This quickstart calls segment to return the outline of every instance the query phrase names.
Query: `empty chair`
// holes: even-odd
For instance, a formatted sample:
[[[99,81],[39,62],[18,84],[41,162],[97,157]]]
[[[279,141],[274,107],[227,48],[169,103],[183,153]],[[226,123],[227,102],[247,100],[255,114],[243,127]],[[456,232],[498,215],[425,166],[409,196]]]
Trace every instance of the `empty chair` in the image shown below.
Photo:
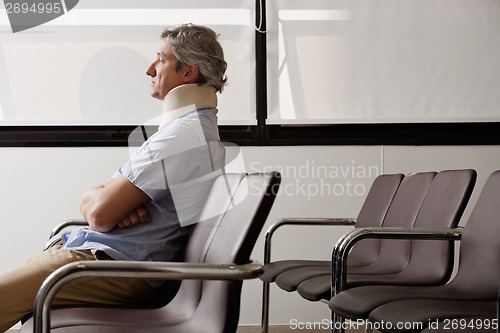
[[[429,324],[429,319],[436,320],[451,317],[455,307],[459,307],[460,313],[454,314],[456,318],[462,317],[491,316],[492,312],[496,309],[494,304],[497,300],[497,294],[500,284],[500,243],[497,238],[500,231],[500,223],[498,219],[500,215],[500,171],[496,171],[488,179],[474,207],[462,233],[460,245],[460,257],[457,274],[448,284],[440,286],[365,286],[344,291],[333,297],[329,304],[332,311],[344,317],[353,319],[364,318],[369,318],[371,322],[379,323],[383,320],[387,323],[401,322],[409,320],[414,320]],[[489,310],[477,313],[475,307],[466,305],[485,303]],[[408,231],[406,238],[420,231]],[[428,314],[426,309],[439,309]],[[440,313],[445,313],[445,317],[440,318]],[[437,233],[428,237],[438,237]],[[418,306],[425,304],[426,308]]]
[[[118,333],[137,332],[209,332],[213,333],[228,332],[235,332],[238,323],[241,287],[240,278],[248,278],[248,274],[239,270],[237,265],[248,263],[251,251],[272,206],[280,179],[277,173],[267,174],[229,174],[220,176],[213,186],[199,223],[192,227],[186,246],[182,263],[101,261],[89,263],[81,262],[69,267],[76,271],[60,277],[60,272],[56,272],[54,278],[49,278],[41,289],[36,304],[34,318],[27,321],[21,328],[21,332],[33,332],[33,323],[37,331],[51,327],[51,332],[114,332]],[[50,302],[51,288],[57,288],[57,283],[61,283],[72,274],[86,274],[92,276],[115,275],[145,278],[168,278],[183,279],[177,293],[173,299],[164,306],[157,305],[166,302],[161,299],[138,308],[112,308],[100,306],[73,307],[63,308],[48,311],[46,304]],[[50,313],[50,323],[45,321]],[[225,279],[233,281],[215,281]],[[250,274],[256,276],[251,269]],[[162,295],[161,289],[158,294]]]
[[[369,282],[365,277],[368,272],[349,274],[347,285],[351,287],[361,284],[382,284],[405,285],[424,285],[443,284],[447,282],[452,272],[453,266],[453,254],[454,244],[451,242],[411,240],[404,241],[409,247],[410,254],[403,270],[377,275],[377,279]],[[474,170],[467,169],[465,170],[445,170],[438,173],[435,177],[427,193],[414,224],[413,228],[439,229],[456,227],[460,220],[472,193],[477,175]],[[383,257],[386,261],[381,265],[387,265],[397,256],[390,256],[390,250],[394,245],[394,240],[381,240],[389,247],[388,255]],[[388,225],[384,223],[383,227],[406,227],[403,225]]]
[[[411,186],[411,182],[403,181],[391,205],[383,223],[383,227],[416,227],[435,228],[456,227],[461,217],[472,192],[477,173],[473,170],[446,170],[439,172],[433,179],[427,192],[411,192],[419,189]],[[383,240],[380,245],[377,259],[369,265],[361,267],[348,267],[347,287],[351,287],[365,284],[398,284],[407,285],[444,284],[448,279],[452,270],[451,254],[453,253],[452,244],[436,243],[432,244],[406,241],[393,241]],[[314,276],[307,277],[305,270],[300,268],[291,270],[281,274],[276,278],[276,282],[279,286],[282,279],[290,279],[289,284],[300,282],[296,288],[298,292],[303,298],[313,301],[331,298],[332,276],[330,267],[322,267],[323,275],[319,274],[321,269],[316,269]],[[423,177],[425,172],[411,177]],[[413,178],[413,182],[419,182],[423,179]],[[417,194],[424,193],[425,198]]]
[[[430,186],[433,181],[436,174],[435,172],[422,172],[408,175],[404,178],[397,191],[383,221],[380,225],[394,226],[394,225],[410,227],[414,224],[415,219]],[[348,260],[348,267],[349,273],[363,272],[370,273],[387,273],[398,272],[404,268],[408,260],[409,255],[408,246],[405,242],[399,242],[388,245],[388,244],[379,243],[376,249],[366,249],[365,252],[370,250],[374,252],[366,255],[372,258],[369,262],[365,259],[364,261],[365,265],[350,265],[350,260]],[[317,280],[323,277],[327,279],[321,284],[323,288],[323,293],[318,295],[307,295],[306,299],[311,300],[319,300],[323,295],[325,299],[329,299],[331,295],[331,261],[328,265],[315,269],[312,274],[308,274],[307,267],[291,269],[278,275],[275,282],[281,288],[288,291],[294,291],[305,282],[314,277],[315,287],[319,288],[320,284]],[[364,241],[352,249],[354,250],[361,247],[364,251]],[[355,260],[359,255],[364,255],[364,253],[352,252]],[[386,257],[394,258],[390,262]],[[359,229],[363,225],[356,224]],[[389,261],[390,265],[383,265]],[[377,227],[376,224],[371,227]]]
[[[381,226],[397,191],[399,197],[403,198],[411,192],[413,196],[420,197],[422,201],[436,173],[433,172],[409,175],[402,180],[404,176],[400,174],[382,175],[376,178],[372,185],[356,220],[355,227]],[[330,271],[331,261],[286,260],[271,262],[271,240],[274,233],[279,227],[290,224],[307,226],[316,225],[347,225],[352,224],[352,219],[285,219],[272,226],[266,234],[264,265],[264,272],[260,277],[263,282],[262,330],[267,333],[269,320],[269,284],[275,281],[276,277],[285,272],[296,267],[306,267],[314,274],[322,274],[325,268]],[[349,260],[349,268],[366,266],[377,260],[380,246],[378,241],[368,240],[353,249],[352,255]],[[414,217],[410,212],[405,215],[413,222],[421,203],[416,200],[408,203],[407,211],[414,212]],[[330,281],[327,285],[327,298],[330,298]]]
[[[358,217],[355,221],[356,227],[373,226],[380,226],[383,220],[397,190],[403,178],[402,174],[380,175],[374,180],[366,199],[359,213]],[[273,282],[278,275],[286,270],[311,264],[311,266],[320,265],[330,266],[330,261],[310,260],[282,260],[278,261],[266,263],[264,267],[264,272],[261,276],[260,279],[266,282]],[[349,266],[364,266],[374,261],[377,255],[378,241],[365,242],[364,247],[358,247],[353,250],[356,253],[349,260]],[[324,222],[317,225],[350,225],[355,220],[351,219],[328,219],[298,219],[286,219],[292,225],[299,225],[308,226],[315,225],[315,222]],[[276,226],[270,227],[274,231]]]

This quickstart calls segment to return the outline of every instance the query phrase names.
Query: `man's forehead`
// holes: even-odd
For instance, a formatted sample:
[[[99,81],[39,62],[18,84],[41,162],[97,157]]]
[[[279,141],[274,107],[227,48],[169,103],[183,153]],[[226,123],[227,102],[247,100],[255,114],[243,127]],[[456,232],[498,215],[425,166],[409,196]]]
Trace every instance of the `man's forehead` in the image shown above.
[[[163,39],[160,44],[159,51],[158,49],[158,54],[160,54],[166,56],[171,53],[171,48],[167,40]]]

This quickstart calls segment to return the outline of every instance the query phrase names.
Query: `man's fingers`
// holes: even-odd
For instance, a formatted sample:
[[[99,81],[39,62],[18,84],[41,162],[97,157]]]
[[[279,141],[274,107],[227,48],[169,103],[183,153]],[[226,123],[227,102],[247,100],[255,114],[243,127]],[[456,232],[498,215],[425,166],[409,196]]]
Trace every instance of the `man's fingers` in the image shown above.
[[[127,228],[131,226],[132,224],[130,220],[127,215],[127,217],[123,218],[118,224],[119,227],[122,228]]]
[[[138,217],[138,220],[142,223],[147,223],[151,222],[151,218],[148,212],[145,207],[141,205],[142,206],[137,207],[135,211]]]
[[[152,220],[148,212],[144,206],[139,206],[134,210],[132,211],[124,218],[118,223],[118,227],[121,228],[128,228],[136,225],[140,223],[148,223]]]

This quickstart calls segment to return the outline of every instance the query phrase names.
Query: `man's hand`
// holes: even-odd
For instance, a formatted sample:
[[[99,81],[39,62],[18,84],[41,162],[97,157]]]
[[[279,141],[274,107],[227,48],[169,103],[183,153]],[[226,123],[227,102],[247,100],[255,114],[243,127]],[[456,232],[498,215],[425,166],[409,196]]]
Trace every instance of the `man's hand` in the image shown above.
[[[143,206],[143,204],[149,197],[140,189],[134,185],[124,177],[120,176],[105,183],[92,188],[85,193],[80,204],[80,210],[84,218],[89,224],[89,228],[94,231],[103,232],[108,232],[121,223],[121,227],[129,227],[139,223],[147,223],[149,214]]]
[[[134,209],[124,218],[117,224],[119,228],[128,228],[132,227],[141,223],[149,223],[152,221],[151,217],[143,204]]]

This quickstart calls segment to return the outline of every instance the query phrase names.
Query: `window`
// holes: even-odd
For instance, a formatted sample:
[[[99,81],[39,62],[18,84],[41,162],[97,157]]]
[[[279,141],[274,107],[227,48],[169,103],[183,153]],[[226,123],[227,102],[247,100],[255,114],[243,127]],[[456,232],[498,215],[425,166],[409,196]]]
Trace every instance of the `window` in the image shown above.
[[[255,57],[253,1],[210,0],[157,1],[151,0],[84,0],[66,14],[50,22],[25,31],[12,34],[5,10],[0,9],[0,126],[70,126],[135,125],[142,124],[161,114],[162,104],[150,97],[149,79],[145,74],[147,68],[156,55],[161,30],[166,26],[190,22],[209,26],[219,33],[228,65],[228,84],[223,94],[219,95],[220,121],[223,125],[255,125]]]
[[[500,8],[497,1],[483,0],[376,0],[343,1],[339,0],[267,0],[268,124],[322,124],[496,122],[500,121]]]

